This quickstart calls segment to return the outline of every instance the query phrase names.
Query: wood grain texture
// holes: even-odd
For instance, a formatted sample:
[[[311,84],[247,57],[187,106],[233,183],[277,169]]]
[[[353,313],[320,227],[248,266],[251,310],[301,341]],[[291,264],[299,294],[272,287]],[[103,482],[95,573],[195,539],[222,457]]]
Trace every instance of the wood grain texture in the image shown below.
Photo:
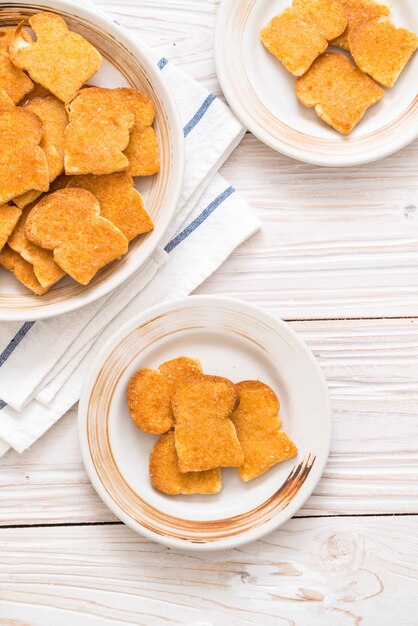
[[[149,542],[123,526],[23,529],[0,530],[2,549],[0,555],[0,614],[4,620],[18,620],[33,626],[52,624],[56,626],[118,624],[134,624],[138,626],[162,626],[168,624],[203,626],[227,625],[306,626],[377,626],[413,626],[416,615],[418,591],[417,570],[418,544],[418,518],[399,517],[388,519],[349,518],[334,520],[292,520],[265,540],[253,543],[240,549],[202,555],[177,552]]]
[[[152,0],[123,0],[119,3],[112,0],[101,0],[96,2],[99,6],[135,35],[161,55],[165,56],[179,65],[190,75],[201,82],[208,89],[217,95],[222,95],[216,76],[213,49],[213,36],[217,10],[219,2],[212,0]]]
[[[418,454],[416,443],[418,436],[418,320],[383,320],[295,322],[291,325],[314,352],[324,372],[330,389],[333,413],[333,436],[330,458],[323,477],[315,492],[298,515],[314,515],[370,513],[418,513]],[[0,478],[1,499],[0,524],[56,522],[107,521],[115,519],[94,492],[84,471],[80,456],[75,411],[72,411],[24,455],[11,452],[2,460]]]
[[[269,150],[251,135],[247,136],[221,171],[257,211],[263,223],[263,229],[235,252],[222,268],[199,288],[198,293],[211,291],[247,299],[267,307],[285,319],[364,317],[415,316],[418,312],[418,186],[415,173],[418,165],[418,141],[396,155],[366,167],[341,169],[323,168],[301,164]]]

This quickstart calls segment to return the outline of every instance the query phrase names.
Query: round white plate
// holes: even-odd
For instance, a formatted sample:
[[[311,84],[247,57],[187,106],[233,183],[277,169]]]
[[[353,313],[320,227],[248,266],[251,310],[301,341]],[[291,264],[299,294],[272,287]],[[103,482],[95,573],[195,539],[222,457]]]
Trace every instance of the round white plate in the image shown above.
[[[217,19],[215,39],[215,53],[217,72],[222,89],[232,109],[246,127],[263,142],[279,152],[305,162],[326,166],[347,166],[369,162],[386,156],[400,149],[418,137],[418,53],[408,64],[392,90],[386,88],[383,100],[367,111],[364,117],[350,135],[346,137],[339,134],[318,117],[313,109],[309,109],[299,104],[294,91],[295,79],[273,55],[263,46],[259,35],[261,28],[286,7],[291,5],[291,0],[222,0]],[[418,0],[392,0],[391,17],[396,24],[418,32]]]
[[[86,287],[66,278],[59,282],[44,296],[34,296],[9,273],[0,267],[0,320],[36,320],[72,311],[96,300],[113,290],[141,268],[153,252],[170,224],[179,198],[183,176],[184,152],[182,125],[174,102],[155,59],[149,57],[138,38],[132,36],[92,4],[59,0],[44,0],[40,3],[23,1],[1,5],[0,26],[15,24],[39,11],[50,10],[59,14],[66,20],[70,28],[82,35],[98,48],[104,58],[101,69],[88,83],[105,87],[132,86],[146,92],[152,99],[156,109],[155,128],[158,138],[161,168],[159,173],[153,176],[136,179],[136,187],[143,195],[145,206],[153,219],[155,227],[153,231],[137,238],[130,244],[129,251],[123,258],[103,268]]]
[[[79,407],[79,431],[84,464],[94,487],[107,506],[125,523],[138,532],[167,545],[194,550],[212,550],[228,548],[254,540],[271,531],[295,514],[312,492],[321,477],[329,452],[331,432],[331,414],[326,384],[314,357],[290,326],[257,308],[236,300],[206,296],[193,296],[153,307],[131,321],[116,333],[96,356],[83,391]],[[261,476],[247,483],[242,482],[237,471],[232,468],[222,470],[224,485],[220,494],[207,496],[167,496],[153,489],[148,475],[148,457],[157,437],[144,433],[135,426],[127,410],[126,391],[128,381],[135,371],[143,367],[155,368],[164,361],[182,355],[200,359],[204,372],[226,377],[234,381],[259,379],[270,385],[280,397],[283,428],[297,444],[299,452],[297,457],[277,465]]]

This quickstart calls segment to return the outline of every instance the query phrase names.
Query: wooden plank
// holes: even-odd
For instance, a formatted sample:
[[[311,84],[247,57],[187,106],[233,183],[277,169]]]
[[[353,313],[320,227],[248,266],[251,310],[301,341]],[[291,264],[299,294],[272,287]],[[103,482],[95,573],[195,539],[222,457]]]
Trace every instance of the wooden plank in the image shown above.
[[[340,169],[320,168],[299,163],[268,149],[248,134],[221,171],[258,212],[263,224],[262,230],[236,251],[232,256],[198,291],[229,295],[246,299],[269,308],[279,316],[289,319],[359,317],[417,316],[418,310],[418,224],[416,171],[418,163],[418,141],[391,157],[365,167]]]
[[[364,320],[360,321],[335,321],[293,322],[292,326],[308,344],[317,357],[327,379],[331,394],[334,422],[331,455],[323,477],[315,492],[299,515],[327,515],[332,514],[418,512],[418,468],[416,442],[418,438],[418,359],[418,320]],[[11,452],[1,462],[0,485],[2,506],[0,510],[0,524],[56,522],[106,521],[115,519],[94,492],[84,471],[80,456],[75,411],[72,411],[28,452],[20,456]]]
[[[217,553],[193,554],[171,550],[140,537],[124,526],[98,526],[0,530],[2,549],[0,555],[0,625],[20,624],[65,626],[69,625],[130,624],[149,626],[172,624],[208,626],[214,624],[284,626],[376,626],[411,626],[416,622],[418,589],[417,570],[418,548],[418,517],[393,517],[387,518],[294,519],[264,539],[239,549]]]

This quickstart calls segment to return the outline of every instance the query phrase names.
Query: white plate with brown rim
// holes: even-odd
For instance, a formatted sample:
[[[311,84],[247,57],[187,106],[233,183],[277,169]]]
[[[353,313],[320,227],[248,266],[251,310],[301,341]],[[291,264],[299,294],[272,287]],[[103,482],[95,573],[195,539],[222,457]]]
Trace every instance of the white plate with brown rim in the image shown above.
[[[85,384],[79,407],[79,431],[83,460],[93,486],[106,505],[125,523],[136,531],[154,540],[173,547],[194,550],[213,550],[230,548],[257,539],[276,528],[296,513],[310,495],[321,477],[328,457],[331,437],[331,413],[326,383],[314,356],[290,326],[258,308],[237,300],[208,296],[192,296],[156,306],[133,319],[110,338],[95,357]],[[247,379],[259,379],[270,385],[280,398],[282,425],[298,446],[298,456],[275,466],[266,473],[247,483],[242,482],[235,468],[222,469],[223,490],[217,495],[169,496],[154,490],[149,480],[148,457],[157,437],[144,433],[136,427],[129,415],[126,399],[126,389],[130,377],[141,367],[157,368],[160,363],[181,355],[200,359],[204,372],[226,377],[235,382]]]
[[[140,41],[89,2],[77,3],[64,0],[43,0],[39,3],[23,1],[0,3],[0,26],[14,25],[40,11],[54,11],[64,18],[71,29],[88,39],[100,52],[104,59],[99,71],[88,83],[104,87],[132,86],[146,92],[152,99],[156,108],[155,127],[159,145],[160,172],[152,177],[136,178],[136,186],[143,196],[145,205],[153,220],[155,227],[153,231],[137,238],[130,244],[129,251],[123,258],[103,268],[87,286],[80,285],[66,277],[43,296],[34,296],[8,272],[0,267],[0,320],[35,320],[62,314],[79,308],[109,293],[140,269],[153,252],[170,224],[180,194],[183,177],[184,155],[183,130],[176,106],[156,61],[142,45]]]
[[[393,88],[385,90],[385,95],[379,103],[368,110],[363,118],[349,136],[343,136],[319,119],[314,110],[302,106],[297,100],[294,89],[295,79],[273,55],[269,53],[260,40],[260,30],[276,15],[292,4],[290,0],[222,0],[217,17],[215,40],[215,54],[217,73],[222,89],[229,104],[242,123],[263,142],[275,150],[298,160],[324,166],[352,166],[377,160],[398,151],[418,137],[418,53],[408,64]],[[392,0],[391,5],[391,18],[397,26],[402,26],[418,33],[418,2],[414,0]],[[339,49],[330,47],[333,51],[344,52]]]

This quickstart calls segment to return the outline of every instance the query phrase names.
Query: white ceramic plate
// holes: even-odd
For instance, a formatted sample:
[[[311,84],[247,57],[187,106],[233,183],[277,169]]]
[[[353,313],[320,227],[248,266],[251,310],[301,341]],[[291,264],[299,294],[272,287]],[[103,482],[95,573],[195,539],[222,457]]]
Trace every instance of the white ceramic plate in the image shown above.
[[[79,432],[84,463],[94,487],[107,506],[124,522],[138,532],[167,545],[194,550],[211,550],[229,548],[254,540],[271,531],[295,514],[312,492],[322,474],[329,452],[331,432],[331,414],[326,383],[312,354],[288,325],[255,307],[235,300],[206,296],[193,296],[157,306],[145,312],[120,329],[107,343],[96,357],[85,385],[79,407]],[[244,484],[235,469],[222,469],[224,485],[220,494],[208,496],[167,496],[153,489],[149,481],[148,458],[156,437],[144,433],[135,426],[128,412],[125,393],[130,376],[141,367],[156,367],[163,362],[181,355],[200,359],[204,372],[227,377],[234,381],[258,378],[270,385],[280,397],[283,428],[296,442],[299,452],[297,457],[277,465],[261,476]]]
[[[150,58],[138,39],[134,37],[90,3],[76,3],[63,0],[43,0],[39,3],[22,1],[0,4],[0,26],[15,24],[40,10],[49,10],[59,13],[67,22],[69,27],[82,35],[97,47],[104,57],[104,61],[99,71],[89,82],[96,85],[109,87],[132,86],[146,92],[152,99],[156,108],[156,118],[154,126],[158,137],[161,167],[160,173],[150,177],[137,178],[137,187],[144,197],[145,205],[154,221],[155,227],[153,231],[131,242],[129,252],[121,259],[109,265],[96,275],[88,286],[82,286],[67,278],[59,282],[44,296],[34,296],[9,273],[0,268],[0,320],[34,320],[65,313],[83,306],[107,294],[140,269],[155,249],[169,225],[176,207],[182,185],[184,157],[183,132],[175,104],[154,59]]]
[[[217,19],[215,42],[215,53],[218,78],[229,104],[245,126],[262,141],[277,151],[299,160],[326,166],[346,166],[364,163],[382,158],[400,149],[418,137],[418,54],[411,60],[392,90],[387,89],[382,101],[369,109],[354,131],[347,137],[341,135],[319,119],[314,111],[299,104],[294,91],[295,79],[273,55],[269,53],[260,40],[259,34],[262,27],[273,17],[291,4],[290,0],[222,0]],[[418,0],[392,0],[391,17],[396,24],[418,32]]]

